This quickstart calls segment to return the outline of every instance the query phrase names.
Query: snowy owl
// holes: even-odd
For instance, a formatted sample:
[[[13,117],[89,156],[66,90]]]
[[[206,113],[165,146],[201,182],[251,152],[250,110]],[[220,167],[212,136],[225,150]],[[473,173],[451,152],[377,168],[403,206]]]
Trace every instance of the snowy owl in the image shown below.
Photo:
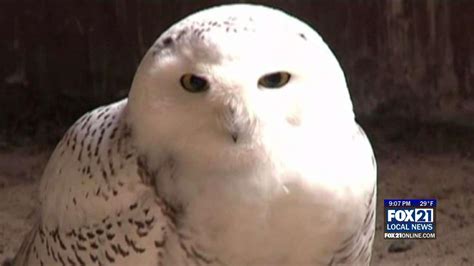
[[[235,4],[215,7],[193,14],[175,24],[161,35],[145,55],[135,75],[128,99],[99,108],[86,114],[71,127],[54,151],[41,180],[39,217],[33,229],[27,236],[14,261],[15,265],[270,265],[369,265],[375,228],[376,164],[368,139],[355,120],[352,104],[343,73],[333,54],[318,34],[303,22],[278,10],[257,5]]]

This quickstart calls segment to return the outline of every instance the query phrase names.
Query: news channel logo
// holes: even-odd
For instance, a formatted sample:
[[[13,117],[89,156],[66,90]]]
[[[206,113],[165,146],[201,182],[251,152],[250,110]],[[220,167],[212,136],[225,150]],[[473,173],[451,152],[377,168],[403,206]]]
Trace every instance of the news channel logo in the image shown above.
[[[384,239],[436,239],[436,213],[437,199],[384,199],[384,218],[385,223],[384,234]]]

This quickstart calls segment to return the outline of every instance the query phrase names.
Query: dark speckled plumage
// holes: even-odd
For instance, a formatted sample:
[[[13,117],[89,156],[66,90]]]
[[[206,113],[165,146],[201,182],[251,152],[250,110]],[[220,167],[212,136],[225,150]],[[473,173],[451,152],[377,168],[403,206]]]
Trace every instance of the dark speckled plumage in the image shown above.
[[[376,166],[368,138],[355,122],[350,99],[340,66],[322,39],[306,25],[284,13],[267,8],[247,4],[210,9],[177,23],[162,35],[146,55],[135,77],[129,99],[95,109],[81,117],[66,133],[55,149],[42,177],[39,192],[40,204],[35,225],[25,239],[12,265],[159,265],[163,266],[224,265],[273,265],[291,264],[342,265],[369,265],[375,229]],[[206,93],[189,95],[179,88],[179,76],[198,69],[209,77],[210,88]],[[271,71],[295,72],[294,81],[287,80],[288,87],[269,90],[259,87],[259,76],[252,72]],[[302,50],[289,54],[287,48],[277,44],[289,39]],[[269,68],[279,64],[265,64],[274,58],[282,60],[281,69]],[[261,54],[264,61],[249,70],[248,62],[256,62]],[[316,100],[323,106],[324,114],[315,112]],[[275,44],[267,52],[267,39]],[[245,96],[246,86],[255,90]],[[283,89],[293,89],[301,93],[292,94]],[[323,91],[332,97],[317,97]],[[354,223],[344,224],[346,218]],[[229,115],[222,113],[233,110]]]

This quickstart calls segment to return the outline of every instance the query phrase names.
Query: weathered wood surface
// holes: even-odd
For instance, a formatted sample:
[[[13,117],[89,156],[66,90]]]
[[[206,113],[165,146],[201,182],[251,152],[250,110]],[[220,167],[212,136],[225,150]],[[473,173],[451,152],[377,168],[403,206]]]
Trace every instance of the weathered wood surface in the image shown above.
[[[171,24],[188,14],[205,7],[231,1],[97,0],[58,1],[32,0],[28,1],[0,0],[0,56],[2,63],[0,69],[0,131],[25,131],[33,134],[40,128],[70,122],[89,108],[126,96],[134,71],[142,56],[156,37]],[[281,8],[301,18],[317,29],[332,48],[345,70],[357,113],[364,116],[395,115],[418,119],[472,118],[474,111],[474,1],[464,0],[445,1],[427,0],[345,0],[280,1],[254,1]]]

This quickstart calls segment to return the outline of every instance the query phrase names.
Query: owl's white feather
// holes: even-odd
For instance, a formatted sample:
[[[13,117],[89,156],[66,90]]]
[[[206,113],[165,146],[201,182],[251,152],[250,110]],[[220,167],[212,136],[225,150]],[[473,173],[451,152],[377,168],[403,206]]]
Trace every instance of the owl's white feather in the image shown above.
[[[304,23],[278,10],[260,6],[239,4],[216,7],[199,12],[182,20],[161,35],[145,56],[135,76],[128,99],[93,111],[82,118],[70,129],[53,154],[43,176],[40,189],[41,208],[39,221],[25,241],[16,259],[16,265],[92,264],[149,265],[363,265],[369,264],[374,233],[376,185],[375,160],[367,137],[356,123],[343,72],[336,59],[319,35]],[[260,77],[280,71],[287,72],[292,76],[284,87],[271,89],[259,85]],[[195,75],[207,81],[209,90],[194,93],[184,90],[180,80],[185,73]]]

